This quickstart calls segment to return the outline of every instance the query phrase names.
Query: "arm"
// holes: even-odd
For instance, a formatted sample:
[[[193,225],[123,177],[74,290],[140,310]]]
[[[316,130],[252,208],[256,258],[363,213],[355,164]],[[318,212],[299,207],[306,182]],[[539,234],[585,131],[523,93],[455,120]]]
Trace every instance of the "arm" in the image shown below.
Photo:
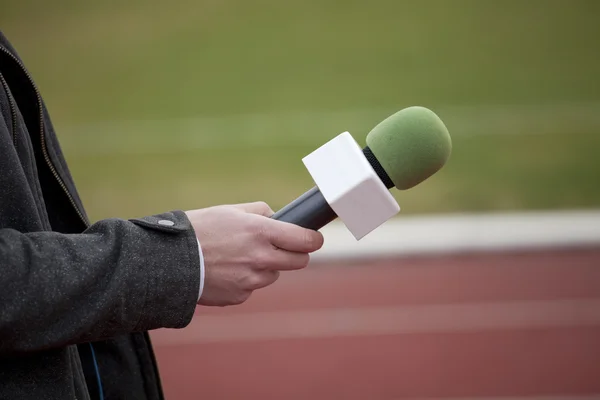
[[[123,333],[161,328],[182,328],[190,322],[197,302],[200,282],[200,257],[197,239],[189,220],[183,212],[176,211],[140,219],[126,220],[112,219],[100,221],[81,234],[63,234],[51,232],[22,233],[9,229],[0,229],[0,355],[45,349],[104,338]],[[158,221],[173,221],[172,226]]]

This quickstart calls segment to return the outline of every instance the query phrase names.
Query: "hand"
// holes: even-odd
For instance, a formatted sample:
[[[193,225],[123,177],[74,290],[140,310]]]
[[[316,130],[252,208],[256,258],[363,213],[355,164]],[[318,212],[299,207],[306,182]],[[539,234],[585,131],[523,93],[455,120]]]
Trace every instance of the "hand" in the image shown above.
[[[244,204],[219,206],[185,212],[194,228],[202,249],[205,266],[205,277],[203,293],[197,304],[215,306],[223,306],[240,304],[247,300],[253,291],[268,286],[277,280],[280,271],[297,270],[306,267],[309,261],[309,254],[321,248],[323,244],[322,233],[268,218],[274,213],[269,206],[262,202]]]

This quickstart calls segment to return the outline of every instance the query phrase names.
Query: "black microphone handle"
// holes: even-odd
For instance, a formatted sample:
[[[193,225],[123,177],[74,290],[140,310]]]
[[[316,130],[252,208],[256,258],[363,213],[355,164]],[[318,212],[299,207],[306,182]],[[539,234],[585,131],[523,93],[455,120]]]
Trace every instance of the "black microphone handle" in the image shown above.
[[[337,216],[325,199],[319,188],[315,186],[311,189],[283,208],[275,213],[271,218],[277,220],[291,223],[309,229],[318,230],[337,218]]]

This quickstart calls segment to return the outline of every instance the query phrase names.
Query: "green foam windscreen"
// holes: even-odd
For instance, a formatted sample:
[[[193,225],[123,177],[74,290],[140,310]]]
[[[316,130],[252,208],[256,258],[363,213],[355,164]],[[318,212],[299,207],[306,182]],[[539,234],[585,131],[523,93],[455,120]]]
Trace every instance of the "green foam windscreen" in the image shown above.
[[[452,142],[448,130],[440,118],[432,111],[424,107],[414,106],[399,111],[382,121],[370,131],[366,138],[367,145],[371,150],[398,190],[408,189],[422,182],[442,168],[450,156],[452,149]]]

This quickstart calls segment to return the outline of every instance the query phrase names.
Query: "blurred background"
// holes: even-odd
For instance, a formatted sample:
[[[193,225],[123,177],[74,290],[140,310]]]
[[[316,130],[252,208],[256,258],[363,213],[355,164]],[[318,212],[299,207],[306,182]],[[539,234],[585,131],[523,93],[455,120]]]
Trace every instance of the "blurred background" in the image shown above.
[[[435,111],[446,123],[454,140],[454,152],[448,166],[413,191],[395,192],[406,213],[595,207],[600,199],[600,157],[595,156],[600,144],[600,23],[600,3],[594,0],[552,1],[429,0],[420,2],[400,1],[266,1],[146,0],[86,2],[71,0],[3,0],[0,24],[25,60],[45,98],[91,217],[143,215],[168,209],[200,207],[222,203],[265,200],[276,209],[288,203],[312,183],[300,159],[337,134],[347,130],[362,144],[368,131],[387,116],[409,105],[423,105]]]
[[[444,120],[453,138],[454,150],[447,167],[411,191],[392,191],[403,209],[399,218],[471,213],[586,210],[600,209],[600,2],[593,0],[476,0],[374,1],[175,0],[83,1],[67,0],[1,0],[0,27],[16,47],[36,81],[47,104],[91,220],[112,217],[128,218],[170,210],[198,208],[217,204],[264,200],[276,211],[313,185],[300,159],[341,132],[349,131],[362,146],[369,130],[393,112],[415,104],[430,108]],[[177,400],[207,394],[212,398],[349,398],[378,399],[468,396],[592,396],[600,391],[600,328],[588,322],[585,329],[566,327],[536,331],[532,328],[464,333],[387,334],[359,339],[278,337],[260,340],[186,340],[172,332],[157,337],[157,351],[167,393]],[[336,262],[313,266],[233,310],[203,310],[197,318],[216,318],[223,337],[264,322],[251,316],[278,311],[269,320],[275,326],[295,323],[282,317],[311,308],[334,310],[354,301],[357,308],[447,304],[479,304],[600,298],[600,251],[587,249],[565,252],[557,249],[515,254],[392,257],[384,261]],[[565,309],[544,303],[544,310],[590,311],[591,302]],[[226,322],[243,315],[247,325]],[[399,296],[399,285],[414,296]],[[364,280],[374,285],[369,290],[358,284]]]

